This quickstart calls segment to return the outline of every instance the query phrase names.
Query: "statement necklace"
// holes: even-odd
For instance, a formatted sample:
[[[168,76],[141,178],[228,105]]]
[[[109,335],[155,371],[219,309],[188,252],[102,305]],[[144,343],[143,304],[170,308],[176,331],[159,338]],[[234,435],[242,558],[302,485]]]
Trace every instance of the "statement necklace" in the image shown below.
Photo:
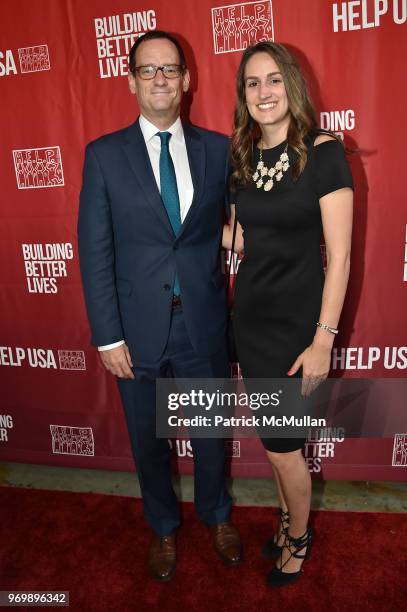
[[[259,161],[257,165],[256,171],[252,176],[253,180],[258,188],[262,188],[266,191],[271,190],[274,184],[274,180],[279,181],[283,178],[283,173],[287,171],[290,166],[289,162],[289,158],[287,153],[288,143],[286,145],[283,152],[274,166],[269,169],[262,160],[262,150],[263,148],[261,140],[259,150],[260,152],[259,157]]]

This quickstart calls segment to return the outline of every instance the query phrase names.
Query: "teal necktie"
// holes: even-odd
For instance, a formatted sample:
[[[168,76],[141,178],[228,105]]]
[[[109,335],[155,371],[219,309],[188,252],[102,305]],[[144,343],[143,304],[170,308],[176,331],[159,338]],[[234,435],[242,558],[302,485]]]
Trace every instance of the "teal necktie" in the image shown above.
[[[174,232],[176,237],[181,227],[180,205],[174,166],[169,149],[169,141],[171,137],[171,133],[167,132],[158,132],[161,142],[161,147],[159,163],[160,177],[161,196]],[[177,274],[176,274],[173,290],[174,295],[180,295],[180,288]]]

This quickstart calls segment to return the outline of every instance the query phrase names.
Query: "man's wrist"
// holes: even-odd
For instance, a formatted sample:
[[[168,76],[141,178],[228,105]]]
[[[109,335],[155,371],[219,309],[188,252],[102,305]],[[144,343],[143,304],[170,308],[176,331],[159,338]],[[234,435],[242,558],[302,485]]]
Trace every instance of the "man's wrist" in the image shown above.
[[[97,347],[99,352],[103,352],[104,351],[113,349],[123,345],[126,342],[123,340],[106,345],[100,346]]]

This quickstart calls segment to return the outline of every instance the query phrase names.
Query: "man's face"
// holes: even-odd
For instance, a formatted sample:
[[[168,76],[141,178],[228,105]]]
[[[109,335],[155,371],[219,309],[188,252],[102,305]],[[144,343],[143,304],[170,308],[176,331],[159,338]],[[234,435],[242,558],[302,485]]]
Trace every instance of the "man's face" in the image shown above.
[[[136,95],[141,113],[149,120],[168,118],[175,118],[179,115],[182,93],[188,90],[190,79],[188,69],[179,77],[167,79],[160,69],[152,80],[144,80],[137,73],[129,75],[129,87],[131,92]],[[181,64],[177,49],[173,43],[167,39],[154,39],[141,43],[136,53],[136,67],[150,65],[160,66],[172,64]]]

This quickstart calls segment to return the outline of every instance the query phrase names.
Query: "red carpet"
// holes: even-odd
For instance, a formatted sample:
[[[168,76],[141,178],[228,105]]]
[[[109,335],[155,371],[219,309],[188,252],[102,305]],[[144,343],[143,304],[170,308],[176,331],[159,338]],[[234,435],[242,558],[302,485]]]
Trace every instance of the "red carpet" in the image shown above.
[[[239,567],[227,568],[214,554],[206,527],[197,520],[192,504],[183,503],[184,523],[178,538],[179,560],[176,575],[170,583],[162,584],[150,580],[145,564],[145,554],[150,538],[150,532],[143,519],[140,500],[104,495],[60,492],[4,487],[0,491],[0,590],[70,590],[71,611],[129,611],[159,610],[163,612],[194,611],[216,612],[278,610],[282,612],[297,611],[399,611],[406,608],[407,527],[405,517],[400,514],[386,514],[322,511],[311,514],[315,532],[315,544],[311,558],[304,566],[304,574],[298,583],[282,590],[271,590],[265,586],[264,576],[272,564],[260,555],[261,546],[270,533],[271,509],[262,507],[238,507],[234,509],[233,519],[240,531],[245,547],[245,560]]]

